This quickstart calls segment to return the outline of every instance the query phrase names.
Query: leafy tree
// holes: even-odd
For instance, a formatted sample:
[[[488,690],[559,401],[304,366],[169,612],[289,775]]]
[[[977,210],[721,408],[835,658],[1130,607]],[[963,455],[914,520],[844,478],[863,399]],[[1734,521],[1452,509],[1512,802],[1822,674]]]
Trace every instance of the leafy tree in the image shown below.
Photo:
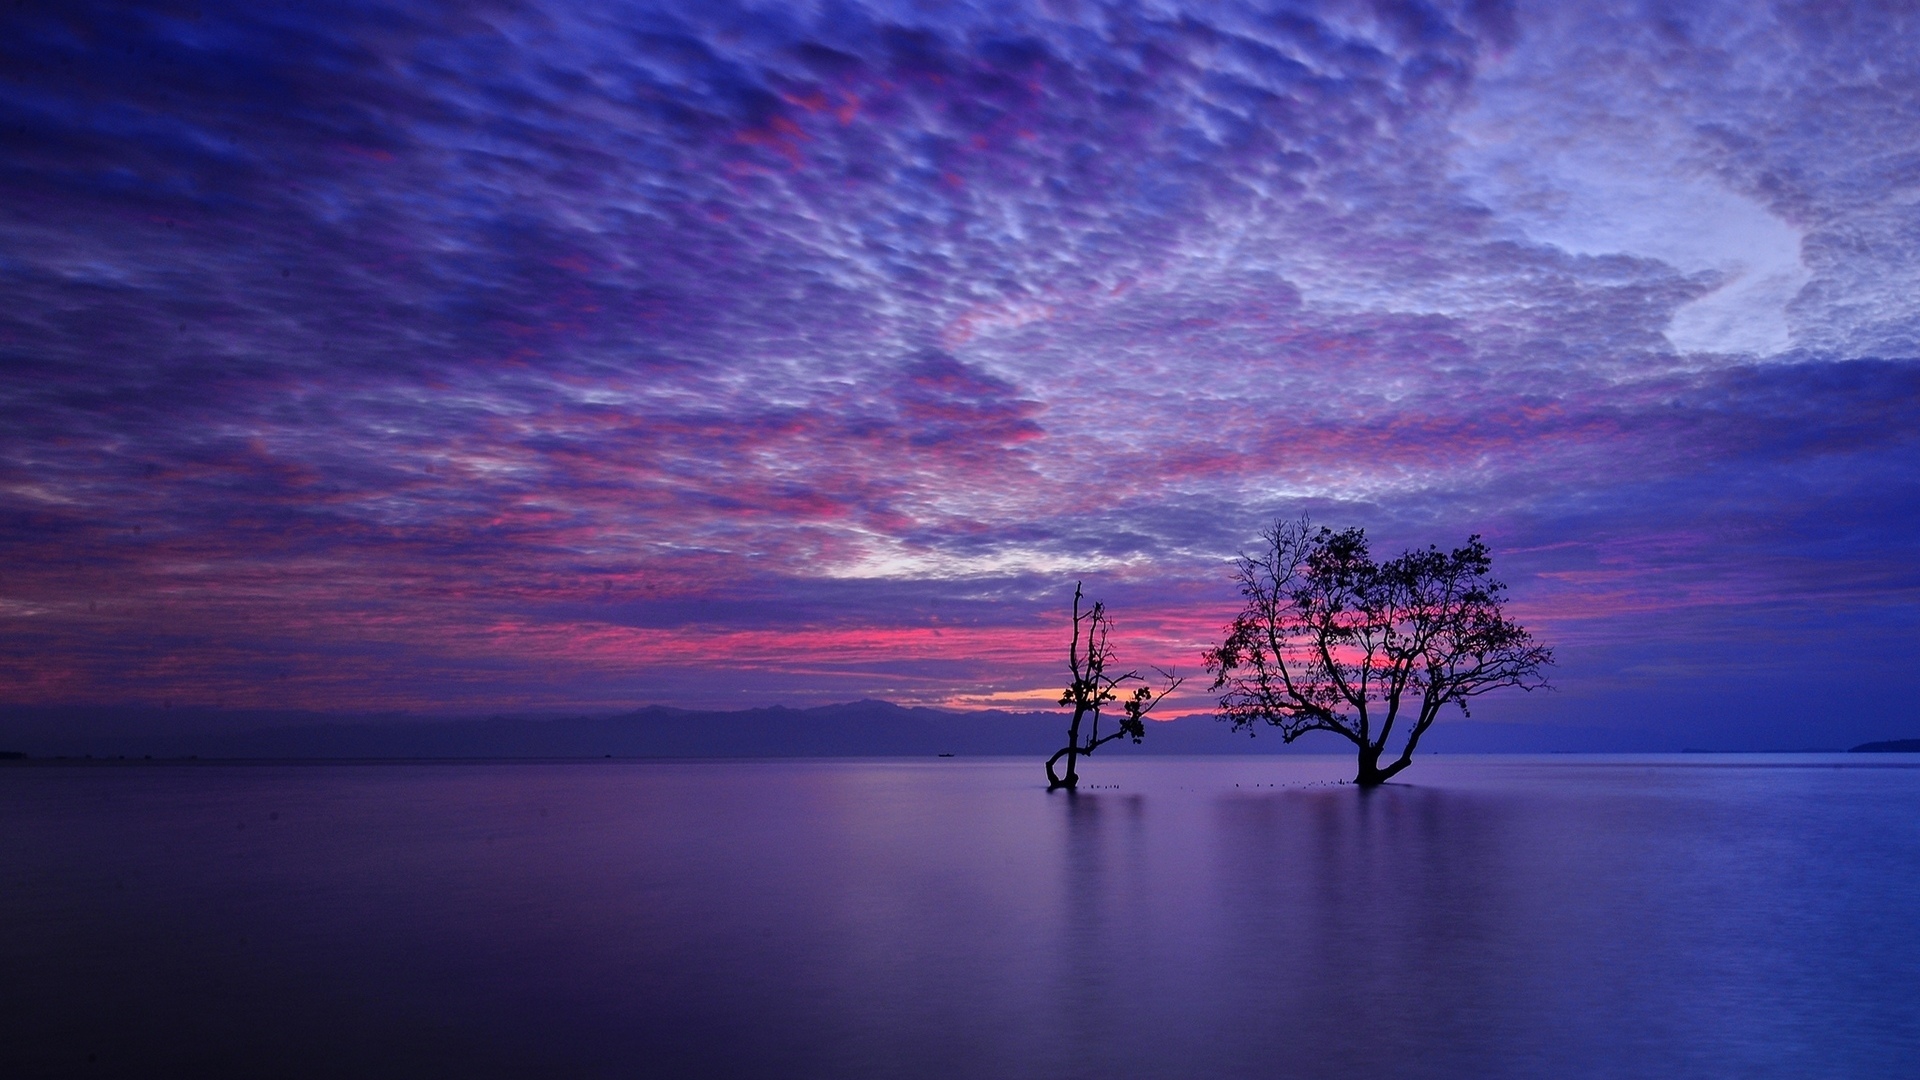
[[[1542,669],[1553,662],[1552,650],[1503,614],[1504,585],[1491,577],[1491,553],[1477,534],[1451,553],[1429,546],[1380,563],[1373,562],[1363,529],[1314,529],[1306,517],[1263,532],[1266,545],[1258,555],[1241,555],[1236,572],[1246,606],[1228,628],[1224,642],[1205,655],[1224,720],[1251,732],[1260,722],[1277,728],[1287,743],[1311,731],[1332,731],[1358,748],[1357,784],[1372,786],[1384,782],[1408,766],[1418,742],[1449,703],[1467,715],[1469,699],[1506,686],[1530,691],[1547,685]],[[1396,756],[1380,765],[1398,726],[1404,739]]]
[[[1069,661],[1072,678],[1058,704],[1074,708],[1066,745],[1045,762],[1050,789],[1078,787],[1077,760],[1116,739],[1127,736],[1139,744],[1145,735],[1144,717],[1167,695],[1184,681],[1156,667],[1165,684],[1157,692],[1136,669],[1114,676],[1107,671],[1114,657],[1109,638],[1111,622],[1101,601],[1084,610],[1082,586],[1076,582]],[[1104,735],[1099,731],[1104,707],[1119,699],[1124,710],[1116,729]],[[1067,760],[1064,776],[1055,770],[1062,757]]]

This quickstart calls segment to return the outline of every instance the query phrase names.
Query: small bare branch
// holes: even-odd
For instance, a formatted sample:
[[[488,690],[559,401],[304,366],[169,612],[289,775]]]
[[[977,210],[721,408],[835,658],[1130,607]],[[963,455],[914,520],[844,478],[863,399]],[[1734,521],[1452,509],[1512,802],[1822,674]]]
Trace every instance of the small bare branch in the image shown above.
[[[1068,665],[1072,678],[1060,696],[1059,705],[1073,709],[1065,745],[1046,762],[1050,788],[1076,788],[1078,759],[1115,740],[1130,737],[1136,744],[1144,739],[1146,715],[1184,681],[1172,673],[1156,668],[1163,682],[1157,691],[1135,668],[1115,675],[1107,671],[1115,655],[1110,641],[1111,623],[1102,602],[1094,602],[1091,608],[1083,610],[1084,592],[1077,582],[1073,602],[1073,622]],[[1123,702],[1117,730],[1102,734],[1100,728],[1104,708],[1113,701]],[[1064,775],[1055,769],[1063,757],[1067,763]]]

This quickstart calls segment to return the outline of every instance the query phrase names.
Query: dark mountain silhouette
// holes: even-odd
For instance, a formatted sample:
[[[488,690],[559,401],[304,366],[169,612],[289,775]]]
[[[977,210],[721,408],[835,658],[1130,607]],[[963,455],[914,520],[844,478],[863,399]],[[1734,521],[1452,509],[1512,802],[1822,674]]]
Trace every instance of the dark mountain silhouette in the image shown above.
[[[65,708],[55,711],[8,710],[0,715],[0,745],[34,757],[320,759],[467,758],[653,758],[1029,756],[1043,761],[1059,744],[1071,719],[1069,712],[961,712],[865,700],[803,709],[776,707],[729,711],[692,710],[655,706],[615,715],[433,719],[395,715],[331,717],[307,713]],[[1630,731],[1456,721],[1433,740],[1438,753],[1666,750],[1657,739]],[[1346,748],[1340,740],[1307,738],[1289,748],[1279,737],[1235,733],[1208,714],[1147,723],[1144,743],[1115,751],[1115,755],[1335,753]]]
[[[1920,753],[1920,739],[1899,739],[1892,740],[1869,742],[1851,748],[1850,752],[1887,752]]]
[[[514,758],[653,757],[668,758],[1034,755],[1043,759],[1060,739],[1068,717],[1051,713],[959,712],[868,700],[803,709],[776,707],[732,711],[703,711],[654,706],[616,715],[557,718],[506,717],[442,720],[386,716],[325,719],[308,715],[253,714],[249,726],[236,730],[231,720],[152,711],[145,724],[121,709],[106,730],[89,730],[85,716],[72,716],[58,731],[37,723],[38,731],[9,737],[35,756],[258,758]],[[1241,742],[1205,716],[1178,723],[1156,725],[1156,732],[1186,753],[1233,752]]]
[[[806,709],[775,707],[736,711],[697,711],[656,706],[613,716],[536,719],[502,717],[440,722],[328,724],[249,732],[214,741],[219,757],[664,757],[669,758],[855,756],[932,756],[938,754],[1045,754],[1057,737],[1058,722],[1046,714],[957,713],[868,700]]]

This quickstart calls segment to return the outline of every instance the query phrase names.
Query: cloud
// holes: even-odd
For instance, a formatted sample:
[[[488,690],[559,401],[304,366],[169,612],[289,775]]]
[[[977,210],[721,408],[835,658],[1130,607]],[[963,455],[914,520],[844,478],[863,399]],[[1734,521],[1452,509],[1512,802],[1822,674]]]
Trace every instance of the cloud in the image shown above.
[[[1560,8],[1529,29],[1529,45],[1485,66],[1477,76],[1475,105],[1453,121],[1460,141],[1453,155],[1458,182],[1528,240],[1580,255],[1621,253],[1658,260],[1707,284],[1703,294],[1674,311],[1665,335],[1677,351],[1772,356],[1792,345],[1787,308],[1813,276],[1801,259],[1802,233],[1757,199],[1729,187],[1713,168],[1711,145],[1689,88],[1661,76],[1678,64],[1706,66],[1705,54],[1724,44],[1685,41],[1686,29],[1670,24],[1661,47],[1634,50],[1636,33],[1659,34],[1655,26],[1627,25],[1614,12]],[[1736,16],[1718,34],[1743,40],[1755,31]]]
[[[1277,514],[1366,523],[1387,547],[1489,534],[1532,617],[1594,645],[1647,639],[1649,622],[1792,609],[1837,635],[1847,616],[1910,595],[1915,360],[1914,27],[1901,9],[1696,4],[1658,15],[1610,2],[1527,10],[1500,4],[544,4],[389,3],[339,8],[23,6],[4,15],[0,256],[0,633],[0,699],[23,702],[189,699],[336,708],[708,702],[717,678],[757,702],[891,694],[925,702],[1045,684],[1066,583],[1098,584],[1147,658],[1185,665],[1233,606],[1224,561]]]

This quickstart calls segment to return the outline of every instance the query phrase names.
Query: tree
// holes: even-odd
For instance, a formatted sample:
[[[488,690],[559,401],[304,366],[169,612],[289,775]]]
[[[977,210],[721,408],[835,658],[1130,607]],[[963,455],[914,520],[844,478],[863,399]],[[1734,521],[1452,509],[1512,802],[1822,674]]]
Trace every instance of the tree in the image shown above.
[[[1380,785],[1407,767],[1419,741],[1449,703],[1468,716],[1468,700],[1504,686],[1530,691],[1547,685],[1541,669],[1553,662],[1552,650],[1503,614],[1504,585],[1491,577],[1491,553],[1477,534],[1449,554],[1431,546],[1375,564],[1362,529],[1316,529],[1304,518],[1264,531],[1265,549],[1237,560],[1237,577],[1246,603],[1219,646],[1205,653],[1223,719],[1250,733],[1261,722],[1277,728],[1287,743],[1311,731],[1332,731],[1358,748],[1357,784]],[[1398,724],[1405,742],[1386,766],[1379,765]]]
[[[1078,787],[1077,760],[1116,739],[1129,736],[1136,745],[1144,739],[1144,716],[1184,681],[1156,667],[1165,684],[1158,692],[1134,669],[1118,675],[1107,674],[1114,654],[1109,638],[1111,623],[1102,602],[1095,601],[1089,609],[1083,610],[1083,591],[1077,582],[1073,600],[1072,636],[1069,653],[1069,666],[1072,678],[1058,704],[1074,708],[1066,745],[1045,762],[1050,790]],[[1121,699],[1124,713],[1118,720],[1118,729],[1103,736],[1099,731],[1104,706]],[[1056,772],[1056,766],[1063,757],[1067,760],[1065,775]],[[1083,723],[1086,734],[1082,743]]]

